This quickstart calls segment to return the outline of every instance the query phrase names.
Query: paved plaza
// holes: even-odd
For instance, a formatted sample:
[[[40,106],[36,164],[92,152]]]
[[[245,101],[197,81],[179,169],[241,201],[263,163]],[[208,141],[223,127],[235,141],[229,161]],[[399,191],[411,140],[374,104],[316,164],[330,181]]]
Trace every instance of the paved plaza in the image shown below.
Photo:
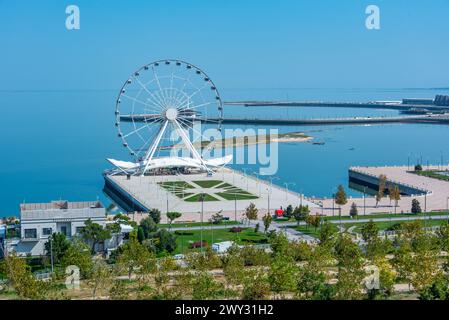
[[[204,214],[203,218],[205,222],[211,215],[219,212],[232,220],[236,219],[240,221],[245,209],[253,202],[258,209],[260,214],[265,214],[269,209],[272,214],[276,208],[284,208],[290,204],[294,206],[301,204],[308,205],[312,208],[318,208],[319,206],[311,202],[299,194],[280,187],[267,181],[243,174],[234,170],[223,168],[212,176],[205,174],[169,175],[155,176],[148,175],[144,176],[133,176],[128,180],[125,175],[113,175],[108,177],[125,191],[148,208],[157,208],[163,213],[171,211],[177,211],[182,213],[181,221],[200,221],[202,206]],[[206,195],[203,202],[199,201],[201,193]],[[164,214],[163,223],[165,218]]]

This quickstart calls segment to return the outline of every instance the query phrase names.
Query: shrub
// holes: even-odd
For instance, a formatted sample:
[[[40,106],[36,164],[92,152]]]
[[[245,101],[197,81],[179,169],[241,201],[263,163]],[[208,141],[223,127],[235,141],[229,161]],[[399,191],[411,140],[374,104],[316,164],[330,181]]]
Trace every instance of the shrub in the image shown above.
[[[389,231],[394,231],[401,230],[402,228],[402,223],[396,223],[392,225],[385,230]]]
[[[194,233],[190,231],[182,230],[178,230],[174,232],[176,233],[174,234],[183,236],[192,235],[194,234]]]
[[[203,240],[204,241],[197,241],[190,243],[189,248],[193,249],[197,248],[206,247],[207,245],[207,241]]]

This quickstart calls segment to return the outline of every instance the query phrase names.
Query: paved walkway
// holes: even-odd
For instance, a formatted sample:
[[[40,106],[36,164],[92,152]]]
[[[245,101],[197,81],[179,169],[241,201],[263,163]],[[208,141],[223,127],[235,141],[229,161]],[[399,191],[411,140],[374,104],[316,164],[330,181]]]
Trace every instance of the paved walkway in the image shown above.
[[[412,196],[402,196],[396,209],[397,213],[406,212],[410,212],[412,200],[417,199],[420,203],[422,210],[433,211],[439,211],[446,210],[448,206],[449,188],[449,181],[445,181],[422,176],[408,172],[410,168],[406,166],[396,166],[392,167],[354,167],[357,171],[366,173],[370,175],[379,176],[382,174],[386,175],[387,181],[391,180],[400,183],[413,186],[417,188],[428,190],[428,195]],[[394,201],[391,204],[387,194],[379,203],[377,207],[375,197],[366,197],[365,202],[363,198],[348,198],[348,203],[341,208],[343,215],[349,215],[350,208],[353,202],[358,206],[359,215],[363,214],[364,208],[367,214],[372,213],[395,213]],[[323,208],[312,208],[312,214],[323,214],[329,216],[333,215],[338,216],[339,212],[339,206],[334,204],[333,199],[323,199]],[[431,167],[423,166],[425,170],[429,169],[434,170],[449,170],[449,166],[429,166]]]

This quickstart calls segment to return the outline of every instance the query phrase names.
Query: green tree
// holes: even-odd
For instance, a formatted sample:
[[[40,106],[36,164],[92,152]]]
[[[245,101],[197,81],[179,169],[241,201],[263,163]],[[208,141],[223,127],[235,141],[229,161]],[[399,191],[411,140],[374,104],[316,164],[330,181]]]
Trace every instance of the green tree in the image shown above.
[[[240,297],[244,300],[263,300],[268,298],[270,291],[270,285],[266,273],[260,270],[254,269],[245,269],[243,272],[243,277],[242,283],[243,289]]]
[[[147,239],[151,238],[153,233],[157,231],[157,226],[156,224],[151,217],[148,217],[141,220],[138,229],[138,240],[141,242],[146,239]]]
[[[168,220],[169,218],[169,229],[171,229],[172,224],[174,220],[179,218],[183,215],[179,212],[167,212],[167,215],[166,213]]]
[[[284,212],[283,216],[289,219],[293,216],[293,213],[294,209],[292,205],[288,205],[285,211]]]
[[[282,298],[284,293],[289,292],[293,292],[296,288],[298,272],[298,268],[291,257],[283,255],[277,255],[273,257],[268,274],[268,282],[270,285],[272,291],[276,294],[280,294]]]
[[[202,271],[195,275],[192,279],[193,280],[191,284],[192,288],[192,298],[196,300],[202,300],[215,299],[219,298],[223,295],[224,289],[223,284],[215,280],[212,275],[205,271]]]
[[[257,220],[258,216],[258,209],[257,209],[255,204],[254,203],[250,203],[250,204],[245,210],[245,215],[247,219],[251,222],[251,220]]]
[[[290,247],[291,249],[290,244],[286,236],[283,232],[274,232],[269,235],[269,243],[271,247],[273,254],[273,256],[280,255],[289,255]]]
[[[364,265],[362,253],[358,245],[352,241],[352,239],[347,235],[342,235],[338,240],[335,249],[335,254],[337,261],[338,270],[337,283],[335,288],[336,290],[336,298],[340,300],[357,300],[363,298],[362,289],[363,291],[362,281],[366,274],[363,268]]]
[[[331,223],[327,221],[322,224],[321,229],[319,235],[320,245],[326,245],[331,243],[337,233],[335,226]]]
[[[418,214],[422,213],[422,209],[421,208],[420,203],[417,199],[413,199],[412,202],[411,212],[414,214]]]
[[[153,257],[147,249],[141,244],[136,240],[131,240],[121,247],[120,253],[118,259],[118,264],[122,269],[126,270],[129,280],[135,270],[139,270],[139,274],[144,274],[151,271],[155,269],[155,264],[153,260]]]
[[[122,213],[117,213],[113,218],[114,221],[120,224],[125,224],[130,225],[132,223],[129,217],[126,215]]]
[[[85,221],[85,226],[80,232],[81,236],[85,241],[91,245],[91,250],[93,254],[95,251],[95,247],[106,240],[111,238],[111,231],[103,227],[99,224],[95,223],[89,218],[89,219]]]
[[[104,294],[109,293],[109,290],[113,283],[113,273],[110,267],[105,263],[103,259],[99,258],[94,259],[91,273],[91,277],[87,281],[87,285],[92,291],[92,299],[96,299],[98,296],[98,294]]]
[[[313,269],[308,266],[300,271],[297,288],[297,292],[300,299],[313,300],[328,300],[332,299],[335,293],[332,285],[328,284],[328,280],[325,274],[322,270],[317,271]]]
[[[379,203],[384,196],[385,192],[387,179],[386,175],[382,174],[378,177],[379,184],[378,191],[376,195],[376,207],[377,207]]]
[[[361,232],[363,240],[367,242],[371,242],[377,239],[379,233],[379,229],[377,225],[375,224],[373,220],[368,221],[370,222],[364,224],[361,229]]]
[[[357,218],[358,214],[358,210],[357,206],[355,202],[353,202],[351,206],[350,211],[349,213],[352,218]]]
[[[398,248],[396,249],[393,261],[396,271],[397,269],[399,279],[405,281],[409,284],[409,290],[413,279],[413,274],[415,269],[415,264],[412,249],[410,243],[401,239]]]
[[[89,246],[85,243],[78,239],[75,239],[65,253],[63,257],[61,262],[64,268],[69,267],[67,266],[73,265],[77,266],[80,270],[80,274],[82,278],[88,278],[92,269],[93,264],[92,260],[91,253]]]
[[[61,233],[53,233],[48,239],[44,246],[45,246],[46,255],[50,257],[52,254],[54,263],[59,264],[64,255],[69,248],[70,247],[70,243],[67,239],[65,235]]]
[[[439,275],[431,285],[420,291],[419,298],[421,300],[449,300],[449,280],[448,276]]]
[[[321,243],[319,246],[314,246],[309,257],[303,267],[300,269],[297,286],[297,295],[299,299],[316,300],[328,300],[333,299],[335,292],[334,285],[329,284],[329,279],[330,277],[326,271],[326,267],[332,264],[333,257],[332,252],[332,247]]]
[[[308,225],[314,226],[315,232],[319,226],[321,222],[321,217],[318,215],[308,215],[306,219],[307,226]]]
[[[47,298],[49,289],[47,282],[40,281],[35,278],[25,260],[16,256],[15,253],[4,258],[2,268],[5,273],[9,283],[21,299],[27,299],[38,300]]]
[[[294,217],[297,222],[298,226],[299,226],[300,221],[306,221],[306,220],[310,213],[310,210],[308,206],[301,205],[294,208],[293,215]]]
[[[440,251],[438,247],[435,247],[435,240],[431,234],[424,234],[419,236],[416,240],[414,244],[415,249],[414,260],[414,270],[411,281],[413,286],[418,292],[424,290],[428,287],[432,285],[436,278],[439,274],[439,270],[438,259]]]
[[[155,208],[151,209],[148,213],[149,213],[149,217],[155,222],[153,223],[159,224],[161,220],[161,211]]]
[[[227,282],[232,285],[236,285],[241,284],[242,280],[243,272],[245,264],[244,258],[241,256],[240,251],[241,250],[236,244],[232,244],[234,245],[228,249],[227,254],[223,258],[223,271]]]
[[[447,252],[448,250],[449,252],[449,224],[446,220],[440,227],[440,228],[436,230],[436,233],[439,245],[441,249],[442,250]]]
[[[339,205],[340,207],[344,205],[348,202],[346,193],[344,189],[343,185],[339,185],[337,189],[337,191],[335,195],[335,203]]]
[[[268,213],[262,218],[264,225],[264,231],[266,234],[271,224],[273,219],[271,215]]]
[[[153,241],[156,251],[156,253],[166,252],[171,253],[176,250],[177,246],[176,240],[176,236],[174,234],[170,232],[165,229],[159,229],[153,236]]]
[[[401,192],[398,186],[396,185],[389,189],[389,192],[390,202],[394,200],[395,214],[398,206],[398,203],[401,198]]]

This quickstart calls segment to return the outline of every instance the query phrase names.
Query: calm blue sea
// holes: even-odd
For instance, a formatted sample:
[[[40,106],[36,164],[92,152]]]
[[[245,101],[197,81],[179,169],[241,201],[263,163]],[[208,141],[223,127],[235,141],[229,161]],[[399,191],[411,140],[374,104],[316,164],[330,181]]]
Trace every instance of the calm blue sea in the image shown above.
[[[102,191],[103,186],[102,171],[110,167],[104,158],[129,159],[118,138],[114,122],[116,90],[99,91],[28,91],[0,92],[0,103],[2,119],[0,127],[1,146],[0,159],[0,216],[18,215],[20,202],[43,202],[60,199],[75,201],[99,199],[109,203]],[[413,163],[422,157],[424,162],[439,163],[442,155],[445,163],[449,163],[449,126],[436,125],[391,124],[367,126],[280,127],[280,132],[300,131],[308,133],[326,144],[320,146],[307,143],[280,144],[279,149],[279,168],[276,183],[295,182],[294,189],[310,196],[330,196],[339,183],[347,185],[347,168],[353,165],[383,165],[406,164],[409,157]],[[347,101],[399,100],[405,97],[432,97],[436,94],[449,94],[449,90],[406,89],[396,90],[372,89],[228,89],[221,92],[223,100],[324,100]],[[379,110],[326,108],[249,108],[225,107],[225,115],[236,115],[268,117],[313,118],[363,116],[395,116],[397,111]],[[235,168],[250,167],[255,171],[258,166],[236,165]]]

